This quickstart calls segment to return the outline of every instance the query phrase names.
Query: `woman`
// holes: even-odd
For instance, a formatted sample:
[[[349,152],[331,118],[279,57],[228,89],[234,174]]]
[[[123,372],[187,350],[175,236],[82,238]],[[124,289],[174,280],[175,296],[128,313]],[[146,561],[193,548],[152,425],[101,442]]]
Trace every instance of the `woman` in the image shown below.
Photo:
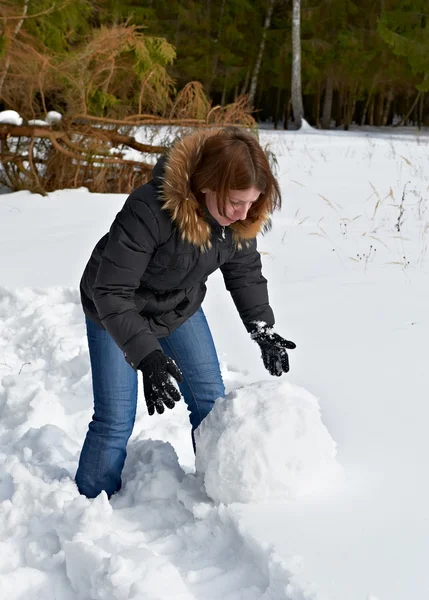
[[[109,496],[121,488],[121,475],[126,455],[126,446],[134,425],[137,399],[137,370],[142,372],[144,393],[149,415],[164,412],[164,407],[172,408],[181,396],[172,381],[176,380],[190,412],[192,434],[211,409],[215,400],[225,393],[216,352],[208,325],[201,307],[206,291],[205,282],[210,274],[220,267],[244,325],[260,347],[264,364],[271,374],[278,376],[289,370],[287,350],[296,346],[272,332],[274,317],[268,299],[266,280],[261,273],[261,261],[256,245],[256,235],[269,227],[271,213],[282,204],[280,191],[263,150],[253,136],[244,131],[232,127],[193,133],[177,142],[166,157],[161,158],[152,170],[152,180],[131,193],[108,232],[96,245],[81,280],[81,297],[86,319],[94,395],[94,412],[80,457],[76,480],[80,493],[93,498],[104,489]]]

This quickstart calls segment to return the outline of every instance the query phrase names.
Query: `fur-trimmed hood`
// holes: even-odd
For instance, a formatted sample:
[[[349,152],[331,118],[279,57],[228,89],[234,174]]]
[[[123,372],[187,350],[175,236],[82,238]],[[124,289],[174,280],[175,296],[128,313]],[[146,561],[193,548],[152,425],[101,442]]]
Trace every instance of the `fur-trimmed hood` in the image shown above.
[[[219,129],[210,129],[206,130],[199,130],[175,143],[164,160],[162,160],[164,171],[162,175],[154,174],[154,178],[158,179],[161,186],[161,198],[163,202],[163,209],[169,212],[172,220],[176,225],[181,233],[183,239],[203,249],[210,248],[211,225],[202,215],[197,199],[190,189],[190,180],[192,172],[199,160],[204,143],[209,137],[216,135]],[[229,226],[233,233],[233,239],[240,248],[246,240],[254,239],[258,233],[269,228],[270,218],[268,211],[262,212],[258,219],[254,222],[248,218],[243,221],[239,221]]]

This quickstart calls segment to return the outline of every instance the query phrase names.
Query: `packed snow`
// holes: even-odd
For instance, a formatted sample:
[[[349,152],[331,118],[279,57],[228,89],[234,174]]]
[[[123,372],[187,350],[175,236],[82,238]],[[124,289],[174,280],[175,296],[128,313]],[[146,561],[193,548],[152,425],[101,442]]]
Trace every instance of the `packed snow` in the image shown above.
[[[52,110],[47,112],[46,117],[46,122],[51,125],[59,123],[62,119],[62,114],[57,111]]]
[[[429,235],[427,163],[429,136],[410,131],[319,132],[308,127],[300,132],[261,132],[261,139],[276,155],[284,205],[273,221],[273,230],[259,241],[278,333],[296,342],[298,348],[290,353],[291,372],[276,380],[263,367],[258,347],[245,331],[218,272],[211,277],[204,308],[216,342],[227,393],[197,432],[198,458],[195,465],[186,410],[183,401],[167,413],[148,418],[140,384],[138,413],[123,476],[124,488],[109,501],[104,493],[92,501],[79,495],[73,480],[92,408],[90,368],[77,283],[90,252],[124,202],[125,195],[89,194],[85,189],[57,191],[45,197],[22,191],[0,197],[0,598],[42,600],[349,600],[402,600],[429,596],[427,565],[429,542],[427,458],[429,449],[427,430],[429,378],[427,363],[429,269],[427,252]]]
[[[47,121],[39,119],[32,119],[28,121],[28,125],[37,126],[49,126],[49,124]]]
[[[48,126],[53,125],[58,123],[62,120],[62,116],[59,112],[55,111],[48,111],[45,120],[41,119],[32,119],[28,120],[28,125],[37,126]],[[19,126],[23,124],[24,120],[19,114],[19,113],[13,110],[6,110],[4,111],[0,111],[0,123],[14,125]]]
[[[230,504],[234,502],[255,502],[266,500],[295,498],[314,491],[332,481],[340,473],[335,459],[336,451],[335,444],[321,420],[318,401],[312,394],[284,380],[279,383],[275,381],[256,383],[242,387],[217,402],[213,410],[201,424],[196,433],[197,454],[196,459],[196,471],[203,475],[206,492],[215,501]]]
[[[0,111],[0,123],[6,124],[10,124],[18,126],[22,125],[23,121],[22,117],[19,114],[19,113],[13,110],[3,110],[5,111]]]

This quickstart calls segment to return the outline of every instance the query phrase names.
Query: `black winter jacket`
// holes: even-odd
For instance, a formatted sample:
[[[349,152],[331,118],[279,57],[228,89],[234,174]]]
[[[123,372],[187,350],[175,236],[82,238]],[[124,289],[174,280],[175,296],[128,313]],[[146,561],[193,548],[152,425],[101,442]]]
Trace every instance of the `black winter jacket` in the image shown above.
[[[256,244],[256,234],[268,223],[269,215],[263,215],[257,223],[242,221],[223,228],[206,211],[202,211],[189,187],[190,166],[196,163],[203,140],[214,133],[208,131],[188,136],[174,146],[167,157],[161,158],[152,171],[152,180],[134,191],[127,199],[107,234],[97,243],[83,273],[80,285],[82,305],[87,317],[104,327],[122,350],[128,363],[134,368],[152,351],[161,348],[156,338],[167,336],[194,314],[200,306],[206,293],[205,283],[209,275],[219,267],[222,271],[226,286],[230,292],[244,324],[250,330],[249,323],[258,319],[274,325],[274,316],[269,304],[266,281],[261,272],[261,261]]]

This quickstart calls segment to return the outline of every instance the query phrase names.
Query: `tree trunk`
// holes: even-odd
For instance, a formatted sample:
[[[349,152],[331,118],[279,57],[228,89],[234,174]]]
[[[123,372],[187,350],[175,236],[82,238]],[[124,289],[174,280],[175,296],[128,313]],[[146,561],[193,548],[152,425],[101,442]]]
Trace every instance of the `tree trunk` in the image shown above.
[[[221,36],[223,19],[225,10],[226,0],[222,0],[220,16],[219,15],[218,27],[216,37],[213,41],[214,43],[215,49],[212,62],[211,73],[210,77],[207,83],[207,95],[210,95],[211,89],[216,76],[217,72],[219,57],[219,41]]]
[[[333,76],[331,70],[328,73],[325,84],[325,92],[323,104],[323,109],[322,120],[321,124],[323,129],[329,129],[330,127],[332,110],[333,98]]]
[[[343,125],[344,121],[344,105],[345,93],[344,84],[340,82],[339,86],[338,95],[338,100],[336,104],[334,113],[335,115],[335,127]]]
[[[19,20],[13,32],[12,36],[12,40],[15,40],[22,26],[28,10],[29,0],[24,0],[24,4],[23,9],[22,16]],[[3,85],[9,69],[10,65],[10,58],[11,57],[7,56],[5,62],[4,70],[0,77],[0,98],[2,97],[2,93]]]
[[[321,95],[321,88],[320,81],[317,87],[315,107],[314,121],[316,125],[316,128],[320,128],[320,115]]]
[[[375,88],[377,81],[377,77],[375,76],[372,81],[368,94],[367,100],[365,105],[361,120],[361,126],[365,125],[366,118],[371,105],[371,103],[373,100],[373,96]]]
[[[270,26],[275,0],[269,0],[268,8],[264,24],[261,42],[260,43],[257,58],[254,69],[252,74],[248,100],[249,105],[253,107],[255,97],[259,74],[261,64],[264,50],[267,32]]]
[[[211,84],[211,77],[210,60],[211,52],[207,52],[205,59],[206,64],[205,75],[205,80],[203,84],[206,95],[209,95],[209,87]],[[205,4],[206,34],[207,38],[211,41],[211,0],[205,0]]]
[[[292,21],[292,107],[296,126],[299,130],[301,126],[304,113],[301,82],[301,50],[300,27],[300,10],[301,12],[300,0],[293,0]]]
[[[227,71],[225,71],[224,82],[221,100],[221,106],[225,106],[226,102],[227,84]]]
[[[406,125],[411,114],[418,102],[422,93],[420,90],[417,94],[415,99],[411,107],[408,111],[407,114],[394,126],[397,127],[401,125],[404,124]]]
[[[393,99],[393,89],[389,88],[384,108],[384,111],[382,121],[382,126],[386,126],[387,125],[391,107]]]
[[[245,80],[241,89],[240,95],[243,96],[246,94],[249,83],[250,77],[250,68],[249,68],[246,73],[246,75]]]
[[[352,103],[352,93],[350,89],[348,89],[345,93],[344,108],[343,112],[344,130],[348,130],[350,125],[349,121],[349,117],[350,107]]]
[[[372,95],[370,101],[368,112],[368,122],[369,126],[373,126],[374,124],[374,109],[375,99],[374,95]]]
[[[181,16],[180,7],[178,10],[177,16],[175,33],[174,38],[174,45],[176,49],[178,49],[179,43],[180,28],[181,22]]]
[[[366,117],[371,99],[371,92],[369,92],[362,115],[360,124],[361,126],[365,125]]]
[[[429,126],[429,112],[427,109],[426,94],[425,96],[423,104],[423,125],[425,126]]]
[[[288,129],[288,125],[291,115],[291,109],[292,107],[291,96],[288,100],[287,104],[285,104],[284,120],[283,129],[286,130]]]
[[[424,97],[424,93],[422,93],[420,100],[419,106],[418,123],[418,128],[420,131],[423,121],[423,117]]]
[[[348,130],[353,121],[353,118],[355,110],[357,97],[358,87],[356,83],[351,90],[349,90],[347,98],[348,98],[345,119],[345,129]]]
[[[112,22],[115,27],[118,26],[119,22],[119,9],[118,2],[114,2],[113,11],[113,18]]]
[[[383,117],[383,111],[385,99],[385,95],[384,90],[381,90],[379,95],[375,113],[375,125],[377,126],[381,126]]]
[[[277,129],[277,124],[280,119],[280,109],[281,103],[282,89],[279,87],[277,90],[276,104],[274,118],[274,129]]]
[[[345,88],[344,93],[342,107],[342,121],[344,126],[344,130],[348,130],[349,126],[348,121],[348,117],[350,98],[350,90]]]

